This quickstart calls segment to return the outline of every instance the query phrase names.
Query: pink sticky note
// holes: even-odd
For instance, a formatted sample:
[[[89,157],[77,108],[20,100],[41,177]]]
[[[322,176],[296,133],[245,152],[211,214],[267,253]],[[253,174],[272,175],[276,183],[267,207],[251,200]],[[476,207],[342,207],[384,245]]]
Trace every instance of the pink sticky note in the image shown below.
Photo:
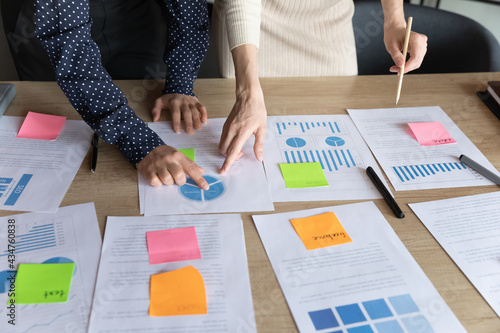
[[[170,262],[201,259],[201,255],[196,234],[195,227],[188,227],[186,228],[180,228],[146,232],[148,252],[150,264],[156,264]]]
[[[408,123],[409,126],[419,143],[423,146],[429,146],[446,144],[457,143],[450,135],[444,127],[440,122],[422,122],[420,123]]]
[[[17,138],[37,139],[42,140],[56,140],[66,119],[66,117],[43,114],[32,112],[28,112],[28,113],[17,135]]]

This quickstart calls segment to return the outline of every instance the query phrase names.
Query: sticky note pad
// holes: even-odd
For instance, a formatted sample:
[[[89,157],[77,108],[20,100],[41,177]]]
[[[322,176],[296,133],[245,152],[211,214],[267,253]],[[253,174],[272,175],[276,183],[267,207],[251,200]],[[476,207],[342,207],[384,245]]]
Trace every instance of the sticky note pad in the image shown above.
[[[44,140],[56,140],[64,124],[66,117],[43,114],[32,112],[28,112],[28,113],[16,137],[19,138],[35,139]]]
[[[177,270],[151,276],[150,295],[150,303],[149,316],[163,316],[194,315],[207,314],[207,304],[204,281],[199,271],[191,265]]]
[[[177,149],[193,161],[195,161],[195,152],[194,148],[190,148],[186,149]]]
[[[185,228],[180,228],[146,232],[148,252],[150,264],[156,264],[179,261],[201,259],[201,255],[197,238],[195,227],[187,227]]]
[[[329,186],[326,178],[319,162],[313,162],[309,163],[298,163],[280,164],[280,168],[287,188],[305,188],[310,187]]]
[[[290,220],[295,230],[308,250],[310,250],[353,242],[352,240],[344,229],[337,217],[333,212],[330,212],[309,217],[293,219]]]
[[[15,287],[16,291],[14,296],[9,301],[14,300],[15,304],[59,303],[60,302],[66,302],[67,300],[72,279],[75,266],[75,263],[51,263],[47,264],[19,264],[15,280]]]
[[[456,143],[456,142],[450,135],[441,123],[442,122],[423,122],[419,123],[408,123],[409,126],[416,138],[419,143],[423,146],[429,146]]]

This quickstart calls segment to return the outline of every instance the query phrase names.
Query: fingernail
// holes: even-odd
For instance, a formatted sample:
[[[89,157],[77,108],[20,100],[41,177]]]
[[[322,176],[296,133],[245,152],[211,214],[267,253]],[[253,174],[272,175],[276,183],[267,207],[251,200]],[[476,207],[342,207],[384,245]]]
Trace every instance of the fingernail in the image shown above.
[[[180,133],[181,129],[179,127],[175,127],[174,129],[175,133]]]

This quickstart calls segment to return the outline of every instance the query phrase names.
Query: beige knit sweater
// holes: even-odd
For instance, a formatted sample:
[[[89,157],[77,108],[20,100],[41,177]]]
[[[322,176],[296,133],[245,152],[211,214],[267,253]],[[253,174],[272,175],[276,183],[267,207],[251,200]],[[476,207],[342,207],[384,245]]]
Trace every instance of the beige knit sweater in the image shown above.
[[[355,8],[352,0],[215,0],[213,22],[216,38],[220,69],[222,77],[234,77],[234,69],[230,49],[243,44],[254,44],[259,48],[258,57],[259,77],[333,76],[357,74],[356,54],[352,24],[352,16]]]

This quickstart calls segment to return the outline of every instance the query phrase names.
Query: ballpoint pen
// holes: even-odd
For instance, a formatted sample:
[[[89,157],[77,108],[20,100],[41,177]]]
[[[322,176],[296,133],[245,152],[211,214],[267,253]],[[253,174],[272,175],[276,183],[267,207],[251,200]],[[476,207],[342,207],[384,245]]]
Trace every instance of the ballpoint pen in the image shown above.
[[[390,193],[380,179],[375,172],[372,167],[368,166],[366,170],[367,173],[369,177],[377,188],[397,218],[404,218],[405,216]]]
[[[91,172],[94,173],[96,168],[98,152],[98,148],[99,136],[96,134],[98,133],[94,133],[91,144],[92,146],[92,151],[91,168]]]

